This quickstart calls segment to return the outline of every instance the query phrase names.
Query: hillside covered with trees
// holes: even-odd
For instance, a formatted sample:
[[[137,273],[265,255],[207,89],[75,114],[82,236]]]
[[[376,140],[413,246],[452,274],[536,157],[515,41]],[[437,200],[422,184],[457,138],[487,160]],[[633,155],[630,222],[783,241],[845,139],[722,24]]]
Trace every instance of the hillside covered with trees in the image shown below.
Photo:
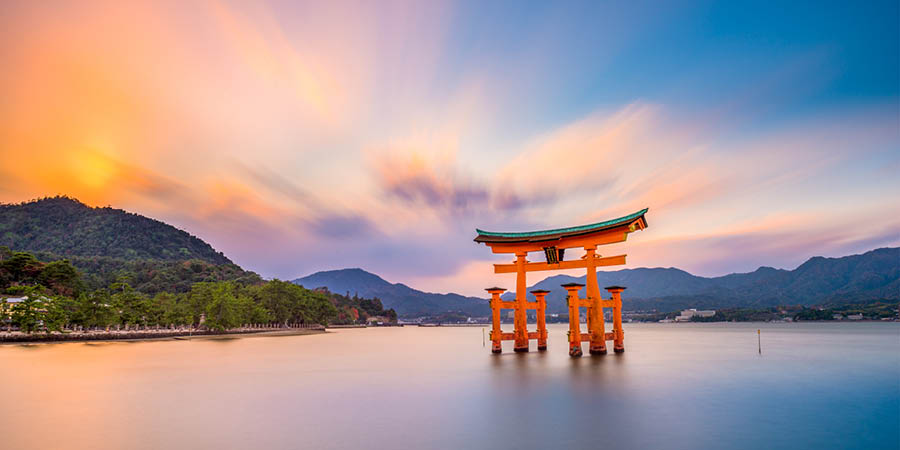
[[[0,245],[17,250],[73,257],[102,257],[129,260],[146,259],[178,261],[195,259],[213,264],[232,264],[227,257],[199,238],[165,223],[119,209],[91,207],[69,197],[57,196],[16,204],[0,204]]]
[[[51,197],[24,203],[0,205],[0,248],[6,248],[4,257],[9,257],[10,249],[29,252],[41,262],[67,261],[81,272],[85,289],[94,291],[121,281],[127,282],[135,291],[152,296],[160,292],[185,293],[191,290],[193,284],[201,282],[235,281],[241,284],[255,284],[263,282],[257,273],[244,270],[204,241],[186,232],[159,221],[113,208],[93,208],[69,197]]]

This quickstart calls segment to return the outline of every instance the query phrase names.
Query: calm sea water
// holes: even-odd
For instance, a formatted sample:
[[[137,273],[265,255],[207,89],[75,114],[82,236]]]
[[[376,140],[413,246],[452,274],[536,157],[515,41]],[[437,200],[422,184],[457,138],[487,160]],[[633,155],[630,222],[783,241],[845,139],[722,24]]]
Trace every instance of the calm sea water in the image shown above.
[[[900,323],[818,323],[814,324],[626,324],[626,354],[574,359],[567,357],[564,326],[551,326],[549,352],[493,355],[482,344],[482,328],[423,328],[345,329],[321,335],[213,340],[50,344],[0,347],[0,447],[7,449],[308,448],[620,448],[739,448],[874,448],[897,449],[900,442]],[[757,353],[757,327],[762,329],[762,356]]]

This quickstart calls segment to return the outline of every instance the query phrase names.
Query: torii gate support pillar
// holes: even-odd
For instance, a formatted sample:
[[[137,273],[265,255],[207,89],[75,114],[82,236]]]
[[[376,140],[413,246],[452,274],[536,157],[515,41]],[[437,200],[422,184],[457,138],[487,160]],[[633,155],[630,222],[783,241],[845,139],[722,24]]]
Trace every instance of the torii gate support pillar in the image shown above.
[[[624,346],[624,331],[622,325],[621,312],[622,314],[622,303],[621,294],[625,287],[617,286],[612,286],[604,288],[612,294],[613,310],[613,323],[614,345],[614,353],[622,353],[625,351]]]
[[[547,347],[546,309],[546,301],[545,297],[550,292],[546,290],[533,290],[532,293],[535,297],[537,301],[537,309],[536,313],[537,319],[537,328],[538,342],[537,347],[539,351],[545,351]]]
[[[492,329],[490,334],[490,338],[492,342],[492,353],[502,353],[501,311],[502,301],[500,297],[502,293],[507,289],[494,287],[486,289],[491,295],[490,305],[492,312]]]
[[[583,353],[581,346],[580,317],[579,309],[580,301],[578,295],[578,291],[585,285],[577,283],[569,283],[562,286],[567,290],[567,300],[569,315],[569,330],[568,334],[569,348],[569,355],[573,357],[581,357]]]

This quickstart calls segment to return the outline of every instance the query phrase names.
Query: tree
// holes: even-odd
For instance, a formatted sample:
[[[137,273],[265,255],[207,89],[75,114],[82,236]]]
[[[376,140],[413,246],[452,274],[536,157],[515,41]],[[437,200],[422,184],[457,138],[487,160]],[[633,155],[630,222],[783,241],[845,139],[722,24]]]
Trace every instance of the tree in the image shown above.
[[[0,270],[3,274],[2,278],[8,281],[6,283],[34,284],[44,265],[31,254],[26,252],[13,252],[11,256],[0,261]]]
[[[302,308],[304,288],[290,282],[273,279],[253,291],[253,295],[256,300],[270,312],[272,319],[279,323],[284,324],[292,320],[305,321],[303,306]]]
[[[117,282],[110,286],[112,304],[119,312],[119,319],[122,324],[127,325],[146,325],[151,314],[151,307],[149,299],[144,295],[133,290],[129,284],[125,282]]]
[[[225,282],[214,284],[212,292],[212,300],[206,305],[206,326],[211,329],[222,331],[223,330],[235,328],[241,324],[240,315],[241,310],[240,303],[234,294],[234,286],[230,283]]]
[[[56,298],[43,298],[43,310],[41,314],[41,320],[44,326],[47,331],[62,331],[65,326],[68,322],[68,317],[64,307],[65,297],[60,297]]]
[[[173,324],[181,325],[190,323],[192,320],[192,315],[186,299],[183,295],[178,295],[170,293],[158,293],[153,300],[153,304],[161,311],[161,315],[157,323],[166,325]]]
[[[45,265],[37,276],[36,281],[54,292],[61,295],[72,296],[77,296],[84,288],[80,273],[66,260],[54,261]]]
[[[251,297],[248,295],[242,295],[238,297],[240,314],[242,323],[266,323],[271,321],[272,319],[271,315],[267,309],[258,303]]]
[[[109,291],[104,289],[91,292],[90,294],[79,296],[78,303],[79,314],[83,319],[82,325],[88,327],[94,327],[105,328],[119,321],[119,315],[118,311],[113,305],[113,301]]]
[[[61,295],[55,295],[49,301],[50,305],[47,309],[48,313],[48,320],[53,322],[53,324],[48,324],[48,329],[52,328],[56,328],[60,331],[68,325],[73,324],[83,325],[84,319],[80,306],[80,303],[78,299]],[[59,322],[57,327],[57,320]]]
[[[208,282],[193,283],[188,296],[188,305],[191,317],[189,322],[192,324],[200,322],[200,317],[205,314],[208,306],[214,299],[214,292],[216,283]]]
[[[304,289],[306,296],[305,306],[308,309],[306,322],[327,325],[331,319],[337,316],[338,311],[334,305],[326,295],[322,293]]]
[[[44,303],[41,298],[42,296],[40,289],[36,287],[28,288],[22,300],[12,307],[11,321],[22,331],[29,334],[37,330],[41,326]]]
[[[384,314],[388,319],[391,323],[396,323],[398,319],[398,316],[396,312],[393,308],[386,310]]]
[[[10,319],[11,312],[7,301],[5,297],[0,298],[0,320],[7,323],[7,332],[11,331],[10,330],[11,324],[11,317]],[[0,247],[0,252],[4,247]]]

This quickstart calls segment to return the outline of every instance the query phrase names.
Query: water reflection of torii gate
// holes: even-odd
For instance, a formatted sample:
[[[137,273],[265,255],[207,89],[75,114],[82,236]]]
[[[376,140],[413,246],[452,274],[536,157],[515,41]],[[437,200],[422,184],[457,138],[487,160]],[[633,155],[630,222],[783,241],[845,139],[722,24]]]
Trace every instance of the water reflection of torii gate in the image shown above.
[[[547,291],[538,290],[532,291],[538,301],[529,303],[526,299],[526,272],[586,268],[587,298],[578,298],[578,292],[584,285],[573,283],[562,285],[568,292],[569,320],[569,356],[582,356],[581,342],[590,341],[590,354],[606,354],[606,340],[614,340],[614,352],[624,352],[624,336],[621,319],[621,292],[626,288],[618,286],[606,287],[613,297],[607,301],[601,298],[596,276],[596,267],[625,264],[625,255],[602,257],[596,254],[597,246],[625,241],[629,233],[646,227],[645,209],[628,216],[584,226],[532,232],[489,232],[476,229],[478,235],[474,242],[485,243],[495,253],[508,253],[517,255],[513,264],[494,264],[494,273],[517,273],[516,301],[502,301],[500,295],[507,289],[501,288],[489,288],[493,327],[491,332],[492,348],[493,353],[500,353],[502,340],[513,340],[515,352],[528,352],[530,339],[537,339],[538,350],[546,350],[547,336],[545,315]],[[500,325],[500,309],[511,309],[515,311],[513,333],[502,333]],[[564,250],[570,248],[583,248],[586,254],[578,260],[564,261]],[[528,332],[526,325],[528,308],[537,311],[537,332]],[[613,330],[610,334],[606,332],[603,307],[613,308]],[[588,333],[580,333],[580,307],[587,307]],[[528,252],[544,252],[546,262],[530,262],[526,259]]]

